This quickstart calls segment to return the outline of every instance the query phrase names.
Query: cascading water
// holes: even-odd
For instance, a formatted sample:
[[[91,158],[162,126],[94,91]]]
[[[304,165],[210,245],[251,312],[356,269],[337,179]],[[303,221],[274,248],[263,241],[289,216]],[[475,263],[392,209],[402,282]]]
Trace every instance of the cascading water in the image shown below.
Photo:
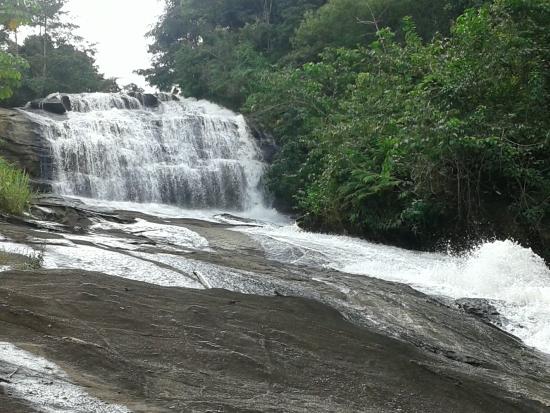
[[[210,219],[212,211],[196,211],[197,208],[246,210],[248,218],[259,212],[258,218],[280,223],[280,216],[268,216],[262,205],[261,178],[264,168],[259,149],[249,131],[243,117],[213,104],[189,99],[175,101],[161,94],[159,103],[147,108],[136,98],[122,94],[69,95],[72,110],[62,117],[41,111],[30,111],[29,116],[43,127],[43,135],[51,145],[54,161],[53,188],[57,194],[92,198],[87,204],[116,209],[133,209],[160,217],[180,217],[184,210],[157,204],[170,204],[192,208],[191,218]],[[293,226],[259,225],[239,228],[258,241],[270,259],[311,267],[327,267],[351,274],[364,275],[407,284],[426,293],[453,298],[478,298],[490,300],[503,317],[502,327],[521,338],[528,344],[550,354],[550,269],[532,251],[510,241],[497,241],[483,244],[469,254],[459,257],[446,254],[418,253],[344,237],[306,233]],[[65,253],[60,246],[46,257],[46,265],[85,268],[131,278],[141,274],[138,268],[147,268],[147,279],[165,285],[181,285],[180,276],[169,270],[127,255],[114,259],[117,253],[98,258],[96,249],[80,248],[77,254],[71,246]],[[203,240],[161,225],[161,229],[149,228],[149,236],[166,238],[171,243],[191,249],[206,245]],[[103,246],[121,242],[100,237]],[[184,265],[182,257],[177,256],[177,265]],[[260,211],[252,211],[258,205]]]
[[[249,209],[263,202],[259,185],[264,167],[259,150],[242,116],[208,102],[189,99],[175,100],[170,95],[159,95],[159,101],[155,108],[145,107],[137,98],[123,94],[96,94],[68,95],[72,110],[62,117],[48,114],[42,111],[29,112],[29,116],[42,125],[44,136],[50,143],[54,160],[54,192],[62,195],[86,197],[105,200],[166,203],[192,208],[218,208],[236,210]]]

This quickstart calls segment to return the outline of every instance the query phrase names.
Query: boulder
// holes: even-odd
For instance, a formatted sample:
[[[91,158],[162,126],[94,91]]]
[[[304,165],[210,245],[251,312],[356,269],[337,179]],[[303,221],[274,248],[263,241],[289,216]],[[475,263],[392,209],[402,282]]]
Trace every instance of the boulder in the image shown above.
[[[181,100],[179,96],[174,93],[159,92],[154,95],[162,102],[176,101],[180,101]]]
[[[155,108],[159,106],[161,101],[161,99],[157,95],[149,93],[133,92],[133,91],[128,93],[128,97],[129,96],[136,98],[144,107]]]
[[[0,156],[6,160],[16,165],[27,172],[38,190],[48,190],[48,182],[52,179],[53,171],[53,163],[48,142],[42,137],[38,125],[30,120],[22,110],[4,109],[0,108]]]
[[[63,105],[66,109],[67,111],[71,111],[72,110],[72,106],[70,98],[68,95],[62,95],[61,98]]]
[[[98,273],[58,269],[4,272],[0,286],[0,342],[14,343],[68,369],[76,385],[84,386],[100,399],[129,406],[135,412],[225,411],[230,412],[353,412],[492,413],[549,412],[548,360],[526,348],[511,347],[509,352],[491,351],[499,362],[479,367],[478,360],[450,352],[438,353],[406,342],[403,337],[392,337],[374,329],[353,325],[332,308],[314,301],[296,297],[245,295],[220,289],[202,290],[162,287]],[[10,401],[20,395],[11,395],[3,412],[20,413],[43,406],[33,406],[20,410]],[[34,373],[23,366],[15,378],[24,382]],[[15,370],[0,361],[0,377],[6,377]],[[483,341],[484,348],[499,347],[499,342]],[[513,351],[520,360],[511,359],[508,353]]]
[[[43,99],[34,100],[30,102],[29,106],[33,109],[39,110],[43,110],[55,114],[62,115],[67,112],[72,110],[72,106],[69,95],[61,95],[55,94],[47,97]]]
[[[146,93],[142,95],[143,99],[142,103],[145,107],[149,107],[154,108],[159,106],[160,104],[159,98],[156,95],[152,94]]]
[[[127,93],[127,95],[136,99],[143,105],[143,93],[139,92],[131,91]]]
[[[27,105],[29,105],[31,109],[39,110],[41,109],[41,105],[42,99],[36,99],[32,101]]]
[[[126,109],[131,109],[131,105],[130,100],[128,97],[129,96],[122,95],[121,98],[123,101]]]

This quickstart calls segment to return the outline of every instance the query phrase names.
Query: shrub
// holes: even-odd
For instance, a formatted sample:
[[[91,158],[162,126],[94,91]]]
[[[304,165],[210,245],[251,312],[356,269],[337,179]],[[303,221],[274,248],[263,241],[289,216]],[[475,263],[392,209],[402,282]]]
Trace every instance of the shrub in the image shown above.
[[[11,165],[0,157],[0,211],[11,214],[18,215],[22,214],[29,202],[32,196],[32,191],[30,188],[28,175],[24,172]]]

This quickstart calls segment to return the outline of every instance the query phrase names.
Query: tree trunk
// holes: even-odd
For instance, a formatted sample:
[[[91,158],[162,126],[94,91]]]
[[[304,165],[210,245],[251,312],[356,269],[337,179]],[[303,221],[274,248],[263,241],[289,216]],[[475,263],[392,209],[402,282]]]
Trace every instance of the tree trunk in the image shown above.
[[[271,19],[273,4],[273,0],[264,0],[264,14],[263,18],[265,23],[269,26],[271,23]],[[268,33],[267,44],[267,51],[271,51],[271,32]]]
[[[45,15],[43,26],[44,24],[43,44],[43,65],[42,76],[45,81],[47,70],[47,18]]]

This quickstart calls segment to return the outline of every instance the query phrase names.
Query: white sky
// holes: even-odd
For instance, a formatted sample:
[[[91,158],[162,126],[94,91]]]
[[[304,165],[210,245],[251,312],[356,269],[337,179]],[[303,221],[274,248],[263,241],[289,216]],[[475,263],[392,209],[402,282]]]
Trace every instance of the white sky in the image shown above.
[[[147,52],[149,40],[144,36],[156,22],[164,7],[164,0],[68,0],[64,10],[68,11],[71,17],[69,20],[81,27],[78,32],[87,42],[96,44],[96,61],[100,71],[107,77],[119,77],[119,86],[132,82],[144,87],[147,85],[145,79],[132,73],[136,69],[146,68],[150,66],[150,56]]]

